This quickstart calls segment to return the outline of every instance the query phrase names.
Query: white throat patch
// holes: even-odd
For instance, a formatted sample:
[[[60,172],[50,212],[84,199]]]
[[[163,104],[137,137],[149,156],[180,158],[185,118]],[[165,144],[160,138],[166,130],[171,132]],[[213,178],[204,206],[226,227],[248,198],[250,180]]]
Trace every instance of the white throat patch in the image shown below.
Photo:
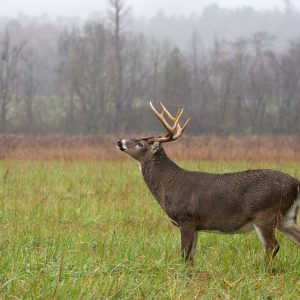
[[[142,168],[140,163],[137,161],[140,171],[142,172]]]

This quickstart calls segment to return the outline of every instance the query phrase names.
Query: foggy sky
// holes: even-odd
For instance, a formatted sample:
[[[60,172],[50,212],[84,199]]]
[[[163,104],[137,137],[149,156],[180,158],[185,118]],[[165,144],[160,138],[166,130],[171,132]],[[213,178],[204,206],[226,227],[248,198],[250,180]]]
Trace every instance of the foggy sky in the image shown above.
[[[107,8],[107,0],[0,0],[0,16],[16,17],[20,14],[23,14],[33,16],[41,16],[43,13],[53,17],[60,16],[64,16],[69,17],[74,16],[86,18],[94,12],[106,12]],[[200,14],[203,7],[213,2],[218,4],[223,7],[234,7],[251,6],[258,9],[278,9],[282,10],[284,7],[284,0],[218,0],[162,0],[127,0],[126,2],[131,6],[133,14],[139,17],[143,16],[148,17],[155,15],[158,11],[163,10],[167,15],[174,14],[181,14],[188,15],[194,12]],[[300,4],[298,1],[294,1],[295,7],[300,8]]]

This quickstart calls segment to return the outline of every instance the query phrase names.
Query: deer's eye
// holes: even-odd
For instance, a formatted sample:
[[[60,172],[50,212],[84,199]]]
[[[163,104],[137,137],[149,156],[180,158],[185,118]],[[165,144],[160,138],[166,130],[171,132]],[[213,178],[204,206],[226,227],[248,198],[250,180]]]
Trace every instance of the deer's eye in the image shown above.
[[[144,145],[141,143],[137,143],[139,147],[143,147]]]

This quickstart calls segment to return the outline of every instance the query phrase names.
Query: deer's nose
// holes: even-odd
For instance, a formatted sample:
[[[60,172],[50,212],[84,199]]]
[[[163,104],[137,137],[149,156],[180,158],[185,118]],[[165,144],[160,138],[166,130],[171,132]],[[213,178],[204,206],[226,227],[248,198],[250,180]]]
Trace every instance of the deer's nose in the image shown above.
[[[118,140],[117,143],[118,146],[121,147],[122,147],[122,140]]]
[[[118,140],[117,143],[117,145],[121,151],[124,151],[126,147],[124,144],[123,140]]]

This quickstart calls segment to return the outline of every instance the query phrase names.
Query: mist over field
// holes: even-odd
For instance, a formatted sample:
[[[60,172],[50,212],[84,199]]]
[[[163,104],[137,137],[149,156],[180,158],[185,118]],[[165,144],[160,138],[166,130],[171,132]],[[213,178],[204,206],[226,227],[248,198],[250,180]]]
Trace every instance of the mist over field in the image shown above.
[[[55,15],[50,9],[47,17],[47,6],[35,6],[40,10],[45,9],[45,14],[38,16],[26,15],[26,11],[12,18],[11,2],[2,10],[8,14],[0,19],[0,132],[5,133],[25,133],[110,134],[118,132],[135,132],[144,133],[158,131],[160,127],[151,114],[148,105],[151,100],[155,105],[162,101],[173,111],[180,105],[184,106],[186,112],[192,119],[188,134],[255,134],[268,133],[293,134],[299,132],[300,94],[299,86],[300,68],[300,11],[291,1],[269,2],[268,6],[261,7],[255,2],[255,9],[246,2],[235,7],[233,2],[227,6],[223,3],[206,3],[198,7],[194,1],[184,6],[178,5],[177,10],[182,7],[182,15],[173,7],[156,13],[145,17],[135,13],[134,3],[123,1],[102,1],[93,13],[76,16],[62,16],[66,9],[61,6],[61,16]],[[23,5],[15,8],[21,12]],[[29,14],[32,6],[28,5]]]

